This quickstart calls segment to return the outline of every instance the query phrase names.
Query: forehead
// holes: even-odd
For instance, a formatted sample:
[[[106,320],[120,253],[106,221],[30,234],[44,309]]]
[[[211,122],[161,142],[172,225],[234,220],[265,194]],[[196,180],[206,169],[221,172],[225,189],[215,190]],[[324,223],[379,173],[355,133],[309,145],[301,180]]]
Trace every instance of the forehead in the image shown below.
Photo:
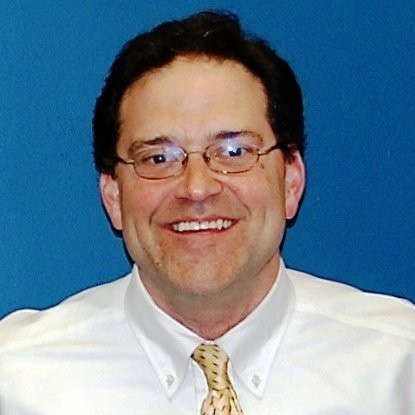
[[[256,130],[265,128],[268,123],[266,115],[266,96],[261,82],[242,65],[236,62],[227,60],[221,61],[204,57],[191,58],[179,57],[168,65],[146,74],[134,83],[126,92],[122,100],[120,108],[121,133],[120,140],[125,136],[140,135],[147,139],[152,136],[163,135],[186,136],[211,134],[215,131],[230,130]]]

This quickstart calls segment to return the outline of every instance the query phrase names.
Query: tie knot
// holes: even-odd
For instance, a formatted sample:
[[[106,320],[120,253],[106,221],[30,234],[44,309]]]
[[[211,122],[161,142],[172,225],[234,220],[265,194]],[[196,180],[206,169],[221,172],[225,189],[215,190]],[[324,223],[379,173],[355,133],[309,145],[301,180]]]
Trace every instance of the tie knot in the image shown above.
[[[232,386],[228,376],[227,369],[229,359],[225,351],[217,345],[213,344],[201,344],[193,351],[192,357],[199,365],[203,371],[206,377],[209,389],[212,390],[221,390]]]

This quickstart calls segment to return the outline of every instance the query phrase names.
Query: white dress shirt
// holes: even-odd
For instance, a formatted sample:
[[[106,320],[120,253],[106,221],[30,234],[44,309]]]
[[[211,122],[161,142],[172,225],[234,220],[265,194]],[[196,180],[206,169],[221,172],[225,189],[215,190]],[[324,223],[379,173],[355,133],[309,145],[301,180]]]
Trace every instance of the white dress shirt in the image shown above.
[[[354,288],[288,269],[282,264],[277,281],[265,299],[245,320],[216,341],[229,354],[231,362],[230,374],[245,415],[263,414],[296,415],[415,415],[415,307],[408,302],[392,297],[364,293]],[[87,290],[46,311],[23,310],[11,314],[0,323],[0,415],[147,415],[170,414],[197,415],[207,391],[206,381],[199,367],[190,357],[193,349],[204,340],[171,318],[156,306],[141,283],[136,266],[131,274],[114,282]]]

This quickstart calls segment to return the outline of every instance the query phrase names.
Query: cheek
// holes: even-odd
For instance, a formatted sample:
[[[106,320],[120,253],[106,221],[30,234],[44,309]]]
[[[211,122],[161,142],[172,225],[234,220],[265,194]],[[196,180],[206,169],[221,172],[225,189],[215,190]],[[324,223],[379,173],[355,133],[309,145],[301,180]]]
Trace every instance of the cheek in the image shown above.
[[[263,173],[261,178],[258,182],[261,186],[263,197],[268,207],[272,205],[275,209],[282,203],[284,203],[285,195],[285,189],[284,172],[283,168],[273,166],[273,168],[268,168],[264,166],[265,172]]]
[[[262,196],[261,201],[264,211],[263,213],[265,217],[266,226],[269,227],[269,230],[273,229],[273,231],[279,234],[281,227],[285,227],[285,189],[283,176],[275,173],[275,170],[272,175],[268,175],[264,181],[261,193]]]
[[[244,183],[234,187],[235,192],[239,194],[241,200],[248,208],[252,213],[256,212],[262,216],[271,218],[277,215],[280,216],[284,210],[284,182],[282,173],[274,170],[272,171],[262,164],[258,164],[257,170],[258,174],[253,175],[245,179]]]
[[[123,225],[126,226],[131,223],[135,223],[148,222],[152,216],[152,212],[162,203],[158,198],[158,193],[150,189],[146,186],[140,186],[140,184],[132,183],[125,183],[121,190],[120,196],[122,216],[123,218]]]
[[[273,175],[268,176],[264,174],[258,175],[257,180],[251,182],[249,188],[245,190],[241,198],[246,203],[250,215],[247,233],[242,235],[246,238],[243,243],[250,242],[251,247],[267,257],[271,257],[279,247],[284,233],[286,221],[285,216],[284,182],[274,171]]]

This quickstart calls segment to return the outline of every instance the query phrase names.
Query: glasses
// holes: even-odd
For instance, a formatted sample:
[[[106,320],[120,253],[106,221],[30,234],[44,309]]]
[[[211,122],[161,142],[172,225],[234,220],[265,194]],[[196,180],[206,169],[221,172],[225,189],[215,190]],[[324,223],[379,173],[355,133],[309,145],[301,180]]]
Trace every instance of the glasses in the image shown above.
[[[128,165],[132,165],[137,175],[143,178],[153,180],[163,179],[179,175],[185,170],[190,155],[200,153],[206,164],[212,171],[224,174],[232,174],[245,172],[250,170],[258,161],[260,157],[268,154],[274,150],[283,148],[281,144],[277,143],[265,150],[261,150],[254,144],[245,142],[239,139],[229,139],[206,147],[204,151],[196,151],[188,152],[181,147],[173,143],[169,143],[161,145],[153,145],[148,148],[144,148],[136,152],[131,159],[127,160],[117,156],[115,161]]]

